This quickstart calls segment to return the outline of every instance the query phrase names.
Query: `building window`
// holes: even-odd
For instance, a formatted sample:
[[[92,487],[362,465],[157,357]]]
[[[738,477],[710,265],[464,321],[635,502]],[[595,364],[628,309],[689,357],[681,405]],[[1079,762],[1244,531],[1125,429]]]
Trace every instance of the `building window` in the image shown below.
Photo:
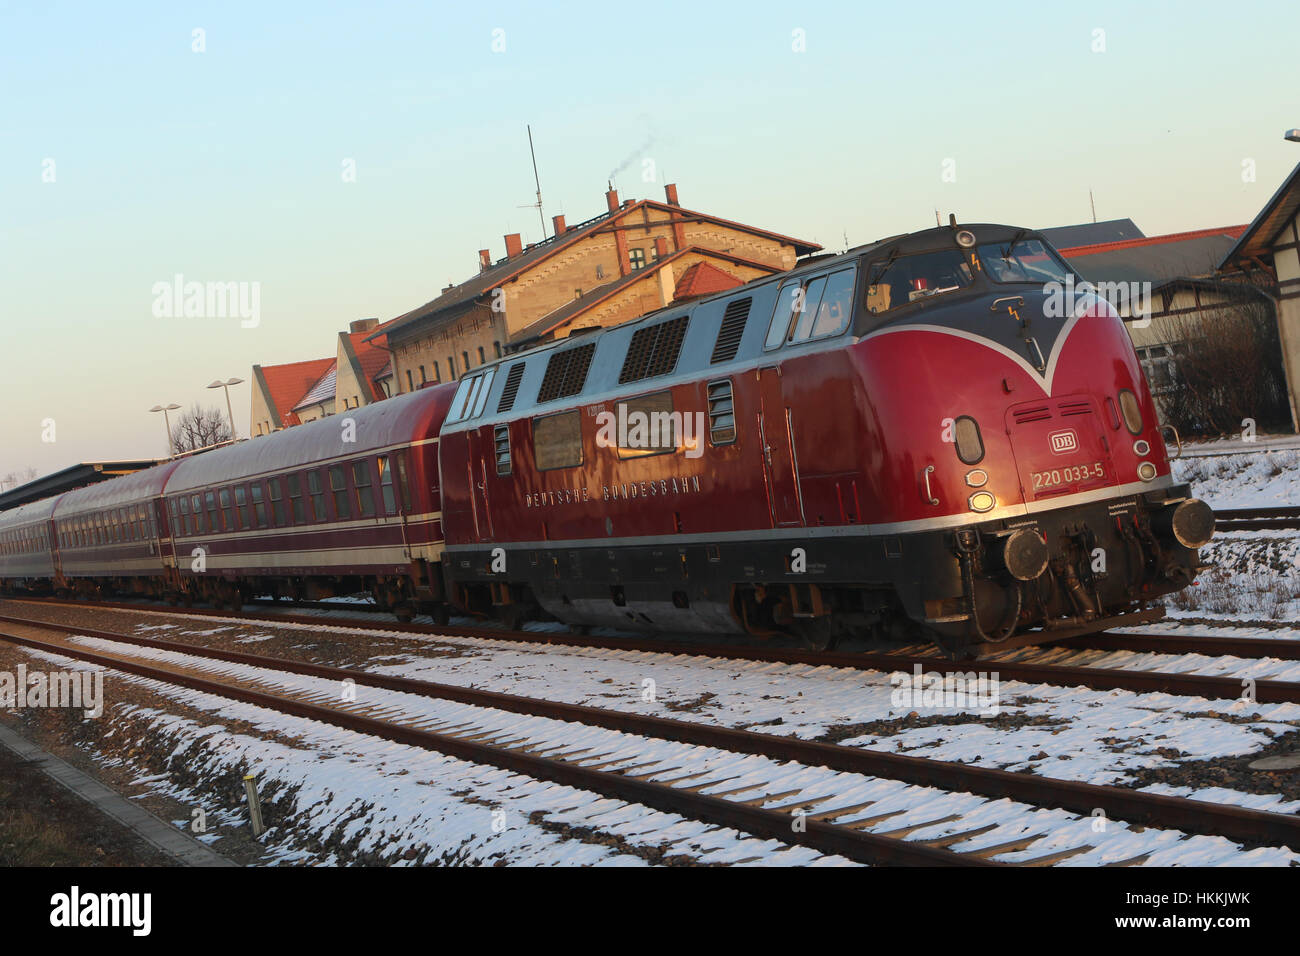
[[[456,368],[454,360],[454,356],[449,355],[447,361],[449,372],[449,381],[453,381],[456,380],[457,376]]]
[[[464,369],[467,373],[471,366],[469,355],[468,351],[462,351],[462,356]]]
[[[408,387],[407,391],[409,392],[414,390],[413,378],[411,370],[407,369],[405,373]]]
[[[422,386],[427,383],[428,380],[425,367],[424,365],[420,365],[419,369],[421,378],[421,384]]]
[[[478,347],[477,351],[480,363],[480,365],[484,364],[486,361],[485,351],[483,347]]]
[[[434,383],[439,383],[441,380],[439,366],[436,360],[432,360],[431,365],[433,376]]]
[[[500,341],[494,341],[494,347],[495,357],[499,359],[502,357],[502,349]]]
[[[574,299],[582,299],[583,290],[580,288],[574,288]]]
[[[646,257],[644,249],[634,248],[629,251],[629,260],[632,271],[636,271],[642,269],[646,264]]]

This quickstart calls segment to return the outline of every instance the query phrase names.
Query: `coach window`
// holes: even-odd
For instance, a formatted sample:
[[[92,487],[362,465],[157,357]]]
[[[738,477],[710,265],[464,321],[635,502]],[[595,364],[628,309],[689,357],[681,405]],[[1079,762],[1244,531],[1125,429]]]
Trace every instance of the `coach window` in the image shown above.
[[[673,452],[677,450],[677,428],[674,419],[671,392],[665,391],[645,396],[636,397],[621,403],[619,419],[626,419],[626,428],[622,420],[617,422],[618,430],[615,441],[618,457],[622,459],[637,458]]]
[[[314,470],[307,473],[307,484],[312,506],[312,520],[317,522],[326,520],[325,495],[323,489],[321,474],[320,470]]]
[[[193,494],[191,497],[191,513],[193,517],[195,532],[201,535],[205,530],[203,522],[202,503],[200,494]]]
[[[285,504],[282,497],[281,478],[275,477],[267,480],[273,524],[278,527],[287,525]]]
[[[216,494],[212,491],[205,492],[205,500],[207,516],[208,531],[215,532],[223,530],[220,524],[216,501]]]
[[[167,512],[169,519],[169,525],[173,535],[177,535],[181,533],[181,526],[178,518],[177,503],[177,499],[173,498],[167,500]]]
[[[574,410],[533,420],[533,442],[537,470],[546,470],[573,467],[583,464],[583,451],[581,433],[580,411]]]
[[[335,515],[336,520],[344,520],[350,518],[350,509],[347,494],[347,484],[345,472],[343,466],[330,466],[329,471],[329,482],[334,505]]]
[[[223,514],[226,531],[232,531],[237,530],[232,496],[230,488],[223,488],[219,490],[219,501]]]
[[[304,524],[306,520],[305,506],[302,498],[301,477],[297,473],[286,476],[287,493],[290,503],[290,509],[294,524]]]
[[[410,514],[412,509],[410,488],[408,474],[407,451],[400,451],[393,455],[397,473],[397,481],[403,510],[406,514]]]
[[[371,473],[368,460],[364,459],[352,463],[355,493],[360,517],[373,517],[375,513]]]
[[[234,488],[234,497],[235,505],[239,520],[239,525],[241,529],[246,530],[252,528],[252,522],[250,518],[250,513],[247,502],[246,486],[240,485]]]
[[[397,514],[391,462],[389,457],[381,455],[377,457],[377,462],[381,493],[384,509],[384,514],[391,515]]]
[[[188,536],[192,531],[190,524],[188,501],[187,497],[183,496],[176,500],[177,506],[178,520],[176,530],[177,534],[183,534]]]
[[[261,528],[267,528],[267,515],[262,484],[259,480],[250,483],[250,496],[256,527]]]

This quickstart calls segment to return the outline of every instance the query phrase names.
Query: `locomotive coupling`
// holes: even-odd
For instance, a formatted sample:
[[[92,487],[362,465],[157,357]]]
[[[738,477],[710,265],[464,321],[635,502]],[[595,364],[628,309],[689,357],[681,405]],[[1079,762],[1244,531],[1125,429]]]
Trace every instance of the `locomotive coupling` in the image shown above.
[[[1041,576],[1047,568],[1049,559],[1049,551],[1048,546],[1035,528],[1024,527],[1016,530],[1005,538],[1002,545],[1002,556],[1003,564],[1012,577],[1020,581],[1031,581]]]
[[[1166,540],[1171,538],[1184,547],[1193,550],[1201,548],[1211,540],[1215,527],[1215,518],[1213,512],[1205,502],[1192,498],[1183,501],[1172,507],[1166,507],[1152,515],[1151,524],[1158,535]]]

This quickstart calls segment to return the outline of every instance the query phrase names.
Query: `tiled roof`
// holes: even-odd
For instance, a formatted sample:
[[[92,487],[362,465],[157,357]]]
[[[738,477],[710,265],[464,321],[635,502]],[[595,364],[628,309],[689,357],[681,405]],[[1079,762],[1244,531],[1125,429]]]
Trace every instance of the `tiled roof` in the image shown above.
[[[598,231],[613,219],[636,211],[644,207],[669,212],[673,217],[708,221],[777,239],[793,246],[798,257],[821,249],[819,244],[793,238],[751,226],[741,224],[715,216],[652,200],[639,200],[611,212],[607,212],[571,227],[562,235],[552,237],[534,245],[515,257],[500,259],[485,271],[452,287],[430,302],[398,317],[371,331],[369,337],[373,338],[382,333],[395,331],[415,322],[458,306],[468,306],[480,296],[577,241]]]
[[[294,412],[333,400],[336,394],[337,366],[336,362],[331,361],[329,368],[304,396],[299,401],[294,407]]]
[[[697,262],[688,268],[677,282],[674,292],[674,300],[679,301],[723,291],[743,284],[739,278],[707,262]]]
[[[260,371],[265,382],[276,412],[280,415],[285,425],[291,424],[292,411],[300,402],[303,396],[335,362],[333,357],[271,366],[261,366]]]
[[[688,254],[706,256],[740,264],[774,273],[782,270],[769,265],[718,251],[695,246],[688,246],[640,269],[588,291],[580,298],[574,299],[515,333],[509,338],[512,344],[528,342],[563,325],[632,284],[645,279],[667,265]],[[689,267],[683,275],[689,272]]]
[[[360,378],[371,391],[366,400],[376,400],[383,397],[382,392],[378,390],[374,384],[380,372],[390,361],[390,353],[378,343],[383,339],[376,342],[368,341],[375,331],[371,330],[348,334],[348,341],[359,365],[361,373]]]

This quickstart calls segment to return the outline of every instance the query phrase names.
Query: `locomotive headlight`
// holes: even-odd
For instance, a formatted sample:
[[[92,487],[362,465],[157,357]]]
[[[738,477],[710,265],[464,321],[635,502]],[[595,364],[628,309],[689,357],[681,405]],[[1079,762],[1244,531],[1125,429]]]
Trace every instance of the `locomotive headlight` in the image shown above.
[[[977,240],[973,232],[966,230],[961,230],[956,233],[956,240],[959,245],[964,248],[971,248],[975,245]]]
[[[1157,471],[1156,467],[1152,462],[1144,461],[1139,464],[1137,471],[1140,479],[1147,482],[1151,481],[1156,477]]]
[[[985,491],[978,492],[970,496],[968,503],[971,510],[980,513],[989,511],[996,505],[996,499],[991,493]]]
[[[1003,562],[1009,573],[1018,580],[1023,581],[1035,580],[1045,572],[1049,559],[1049,551],[1047,545],[1037,531],[1031,528],[1021,528],[1009,534],[1003,545]]]
[[[1132,435],[1139,435],[1143,428],[1142,415],[1138,401],[1134,393],[1128,389],[1121,389],[1119,393],[1119,401],[1124,423]]]

